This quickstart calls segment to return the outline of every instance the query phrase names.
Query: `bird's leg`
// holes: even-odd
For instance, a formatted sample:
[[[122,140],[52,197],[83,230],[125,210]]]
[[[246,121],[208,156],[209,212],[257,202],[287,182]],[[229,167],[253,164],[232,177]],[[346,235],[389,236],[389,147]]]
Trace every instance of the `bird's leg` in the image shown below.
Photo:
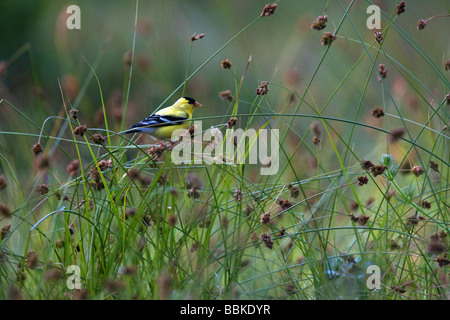
[[[168,150],[172,150],[174,146],[178,144],[179,142],[180,141],[175,141],[169,140],[170,145],[168,149]]]
[[[160,140],[158,140],[158,144],[159,143],[161,147],[167,148],[167,146]]]
[[[169,140],[167,141],[171,144],[169,146],[165,144],[160,140],[158,140],[159,145],[160,143],[161,148],[167,149],[167,150],[171,151],[176,144],[178,144],[179,141],[173,141]]]

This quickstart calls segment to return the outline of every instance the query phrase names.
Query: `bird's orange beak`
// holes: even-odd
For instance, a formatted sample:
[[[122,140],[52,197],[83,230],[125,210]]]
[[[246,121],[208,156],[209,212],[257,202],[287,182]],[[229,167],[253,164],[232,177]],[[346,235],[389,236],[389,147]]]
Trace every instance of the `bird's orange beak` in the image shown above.
[[[197,100],[194,105],[194,108],[197,108],[202,106],[202,104],[200,104]]]

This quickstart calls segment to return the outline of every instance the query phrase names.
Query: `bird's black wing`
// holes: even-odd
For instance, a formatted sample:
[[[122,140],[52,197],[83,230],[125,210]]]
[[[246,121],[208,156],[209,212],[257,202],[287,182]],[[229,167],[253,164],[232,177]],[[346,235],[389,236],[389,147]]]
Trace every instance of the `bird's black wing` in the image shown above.
[[[178,117],[179,116],[161,115],[152,115],[146,118],[140,122],[131,126],[132,129],[138,129],[136,130],[127,131],[130,133],[141,131],[147,131],[144,129],[148,129],[148,131],[152,131],[158,127],[163,126],[179,125],[185,123],[188,118],[187,113],[186,116]]]

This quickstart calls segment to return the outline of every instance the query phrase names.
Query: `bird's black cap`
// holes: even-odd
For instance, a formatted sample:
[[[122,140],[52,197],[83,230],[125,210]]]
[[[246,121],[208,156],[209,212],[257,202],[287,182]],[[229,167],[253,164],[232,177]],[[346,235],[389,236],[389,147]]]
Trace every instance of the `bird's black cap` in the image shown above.
[[[182,97],[187,100],[189,104],[194,105],[196,102],[196,100],[192,98],[188,97]]]

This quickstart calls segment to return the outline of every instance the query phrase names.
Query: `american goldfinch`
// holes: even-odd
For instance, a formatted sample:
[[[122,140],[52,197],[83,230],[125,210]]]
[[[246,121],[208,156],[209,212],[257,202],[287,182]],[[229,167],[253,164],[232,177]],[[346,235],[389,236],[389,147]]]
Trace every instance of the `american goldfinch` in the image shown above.
[[[125,133],[134,133],[139,132],[146,133],[157,139],[170,139],[174,130],[179,129],[187,129],[189,125],[189,121],[192,117],[194,109],[202,105],[194,99],[189,97],[182,97],[175,102],[172,106],[162,109],[138,123],[131,126],[131,130],[129,130]]]

